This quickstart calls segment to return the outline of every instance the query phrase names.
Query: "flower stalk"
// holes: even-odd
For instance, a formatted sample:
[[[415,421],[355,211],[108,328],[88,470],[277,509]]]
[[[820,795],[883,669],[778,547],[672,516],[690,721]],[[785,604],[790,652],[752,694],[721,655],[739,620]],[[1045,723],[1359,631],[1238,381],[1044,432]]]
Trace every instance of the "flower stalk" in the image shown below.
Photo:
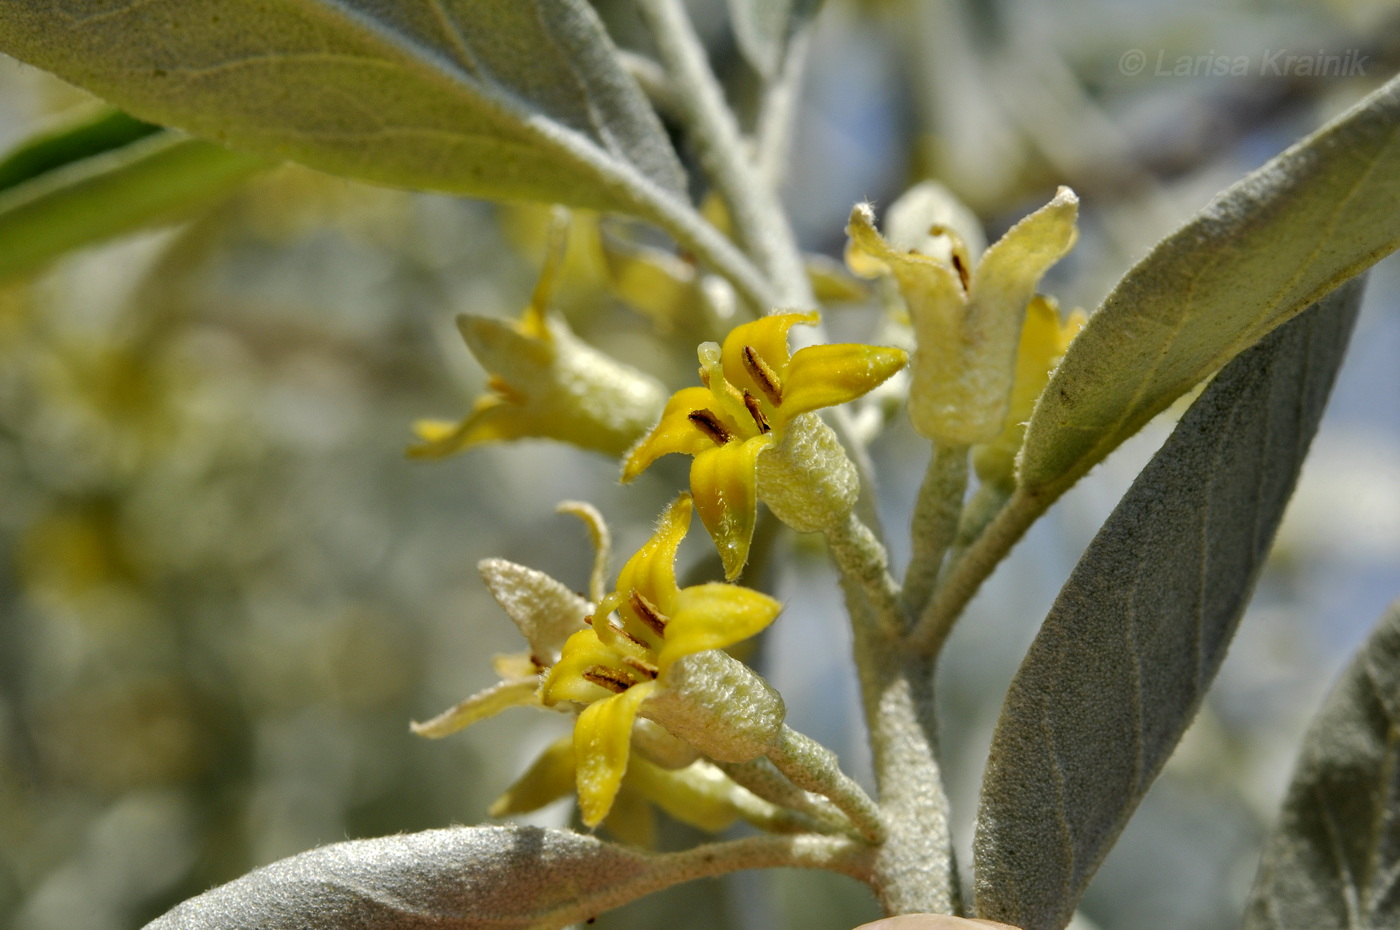
[[[744,140],[681,0],[639,0],[637,7],[647,23],[662,58],[680,92],[678,101],[693,138],[703,167],[725,201],[741,245],[767,275],[777,293],[776,306],[808,309],[816,306],[791,227],[776,196],[750,162]]]
[[[887,833],[878,806],[853,779],[841,770],[836,755],[829,749],[806,736],[785,726],[767,754],[769,760],[798,787],[825,797],[846,815],[862,837],[873,843],[882,843]]]
[[[912,519],[911,535],[912,553],[905,577],[902,594],[902,605],[910,615],[917,616],[932,594],[945,555],[956,539],[969,475],[967,446],[934,442],[926,474],[918,494]]]

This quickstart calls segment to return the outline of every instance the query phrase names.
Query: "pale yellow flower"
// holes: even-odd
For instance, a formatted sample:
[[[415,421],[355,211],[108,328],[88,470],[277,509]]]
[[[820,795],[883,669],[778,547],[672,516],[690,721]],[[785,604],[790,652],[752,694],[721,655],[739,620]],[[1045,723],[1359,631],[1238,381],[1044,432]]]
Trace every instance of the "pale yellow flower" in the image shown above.
[[[870,277],[887,273],[895,279],[908,307],[917,345],[912,363],[909,408],[912,424],[924,436],[956,447],[992,442],[1002,430],[1010,406],[1017,348],[1027,307],[1044,272],[1068,252],[1076,239],[1077,196],[1063,186],[1050,203],[1021,220],[976,261],[960,236],[948,228],[935,228],[931,232],[949,243],[944,256],[894,248],[877,231],[869,204],[858,204],[850,217],[847,261],[853,271]]]
[[[490,392],[477,400],[470,414],[459,422],[423,420],[413,425],[422,442],[408,450],[413,457],[443,457],[484,443],[534,437],[555,439],[613,456],[623,454],[655,420],[664,403],[664,389],[653,378],[594,349],[576,337],[562,317],[547,312],[565,257],[562,227],[549,250],[530,303],[517,321],[467,315],[458,316],[458,327],[471,352],[489,373]]]
[[[1036,403],[1049,381],[1052,372],[1087,319],[1083,310],[1075,309],[1062,323],[1057,303],[1051,298],[1038,295],[1028,305],[1016,358],[1016,370],[1007,417],[1001,432],[992,442],[973,448],[973,463],[980,481],[1009,489],[1014,483],[1014,461],[1024,439],[1026,427]]]

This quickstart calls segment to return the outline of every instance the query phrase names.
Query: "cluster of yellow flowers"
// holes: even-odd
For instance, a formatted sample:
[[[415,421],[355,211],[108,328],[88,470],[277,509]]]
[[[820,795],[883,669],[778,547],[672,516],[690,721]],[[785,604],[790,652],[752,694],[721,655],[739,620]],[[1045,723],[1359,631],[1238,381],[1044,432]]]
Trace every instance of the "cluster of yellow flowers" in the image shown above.
[[[749,762],[769,752],[783,727],[783,701],[760,677],[720,651],[759,632],[775,620],[782,606],[770,596],[733,583],[748,562],[760,498],[781,521],[804,533],[826,529],[848,516],[860,484],[841,444],[815,411],[857,399],[892,378],[910,361],[903,348],[852,344],[788,347],[791,327],[820,321],[816,312],[778,312],[733,328],[721,343],[705,342],[698,349],[700,385],[680,389],[663,404],[656,382],[584,345],[559,318],[545,312],[563,254],[556,242],[530,305],[517,324],[464,316],[460,326],[471,347],[493,371],[493,392],[461,424],[420,423],[418,454],[437,456],[495,439],[545,435],[623,457],[622,480],[627,483],[669,452],[693,456],[688,489],[668,506],[650,540],[627,561],[609,593],[596,572],[589,602],[545,574],[495,558],[479,566],[489,588],[529,641],[529,652],[496,659],[503,680],[414,730],[429,737],[448,734],[510,706],[529,704],[577,711],[572,738],[553,746],[492,808],[494,816],[530,810],[576,789],[584,823],[642,843],[650,835],[648,800],[686,821],[713,831],[741,816],[770,825],[776,815],[714,765]],[[896,282],[917,343],[910,403],[917,430],[937,440],[977,445],[976,460],[984,481],[1008,480],[1024,420],[1079,321],[1062,328],[1055,305],[1033,295],[1038,279],[1073,244],[1076,198],[1065,188],[1049,205],[1020,223],[975,264],[966,241],[949,227],[921,225],[940,247],[893,246],[875,230],[868,206],[853,212],[847,262],[857,274]],[[727,581],[679,587],[674,562],[693,510],[698,511],[721,559]],[[600,516],[587,505],[570,505],[592,528],[600,567],[607,561],[608,534]]]

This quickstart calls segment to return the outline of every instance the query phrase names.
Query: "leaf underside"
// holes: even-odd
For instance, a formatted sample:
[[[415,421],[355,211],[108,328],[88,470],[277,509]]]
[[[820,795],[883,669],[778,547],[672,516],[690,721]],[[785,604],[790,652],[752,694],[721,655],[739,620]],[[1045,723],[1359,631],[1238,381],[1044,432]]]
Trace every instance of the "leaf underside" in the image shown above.
[[[1351,332],[1362,289],[1359,279],[1342,286],[1305,315],[1275,332],[1229,364],[1194,404],[1100,530],[1063,588],[1011,685],[995,732],[984,782],[975,850],[978,915],[1029,930],[1055,930],[1067,924],[1089,880],[1193,717],[1222,660],[1257,577],[1320,418]]]
[[[593,838],[563,831],[518,826],[455,827],[383,838],[336,843],[281,860],[181,904],[147,926],[146,930],[297,930],[309,927],[351,927],[363,930],[510,930],[563,924],[590,916],[589,905],[610,906],[642,892],[628,893],[629,888],[647,885],[653,869],[645,856]]]
[[[654,197],[684,197],[684,175],[660,123],[633,79],[623,69],[597,16],[585,0],[428,0],[412,4],[359,0],[10,0],[0,18],[0,50],[57,74],[142,117],[270,158],[295,160],[333,173],[392,185],[489,197],[533,199],[607,209],[629,209],[641,190]]]
[[[1396,78],[1335,120],[1221,193],[1198,215],[1166,239],[1123,277],[1069,348],[1029,421],[1019,465],[1018,482],[1034,495],[1052,500],[1138,429],[1240,351],[1400,245],[1400,78]]]
[[[1284,806],[1280,826],[1267,844],[1244,923],[1244,930],[1365,930],[1400,926],[1400,603],[1393,603],[1328,699],[1308,733]]]

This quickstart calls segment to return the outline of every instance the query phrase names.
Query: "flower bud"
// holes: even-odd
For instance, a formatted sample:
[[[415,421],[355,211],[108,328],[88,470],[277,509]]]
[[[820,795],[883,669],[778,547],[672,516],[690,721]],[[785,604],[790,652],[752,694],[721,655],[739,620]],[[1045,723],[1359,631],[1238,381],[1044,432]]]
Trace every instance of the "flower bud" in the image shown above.
[[[721,651],[708,651],[684,656],[671,665],[666,675],[665,686],[656,690],[642,707],[640,712],[718,762],[744,762],[764,755],[779,737],[785,716],[785,705],[779,693],[746,666]]]
[[[781,521],[799,532],[814,532],[823,530],[843,519],[852,509],[859,494],[859,479],[855,468],[833,430],[816,413],[805,413],[790,421],[778,442],[759,455],[756,464],[759,497]]]

